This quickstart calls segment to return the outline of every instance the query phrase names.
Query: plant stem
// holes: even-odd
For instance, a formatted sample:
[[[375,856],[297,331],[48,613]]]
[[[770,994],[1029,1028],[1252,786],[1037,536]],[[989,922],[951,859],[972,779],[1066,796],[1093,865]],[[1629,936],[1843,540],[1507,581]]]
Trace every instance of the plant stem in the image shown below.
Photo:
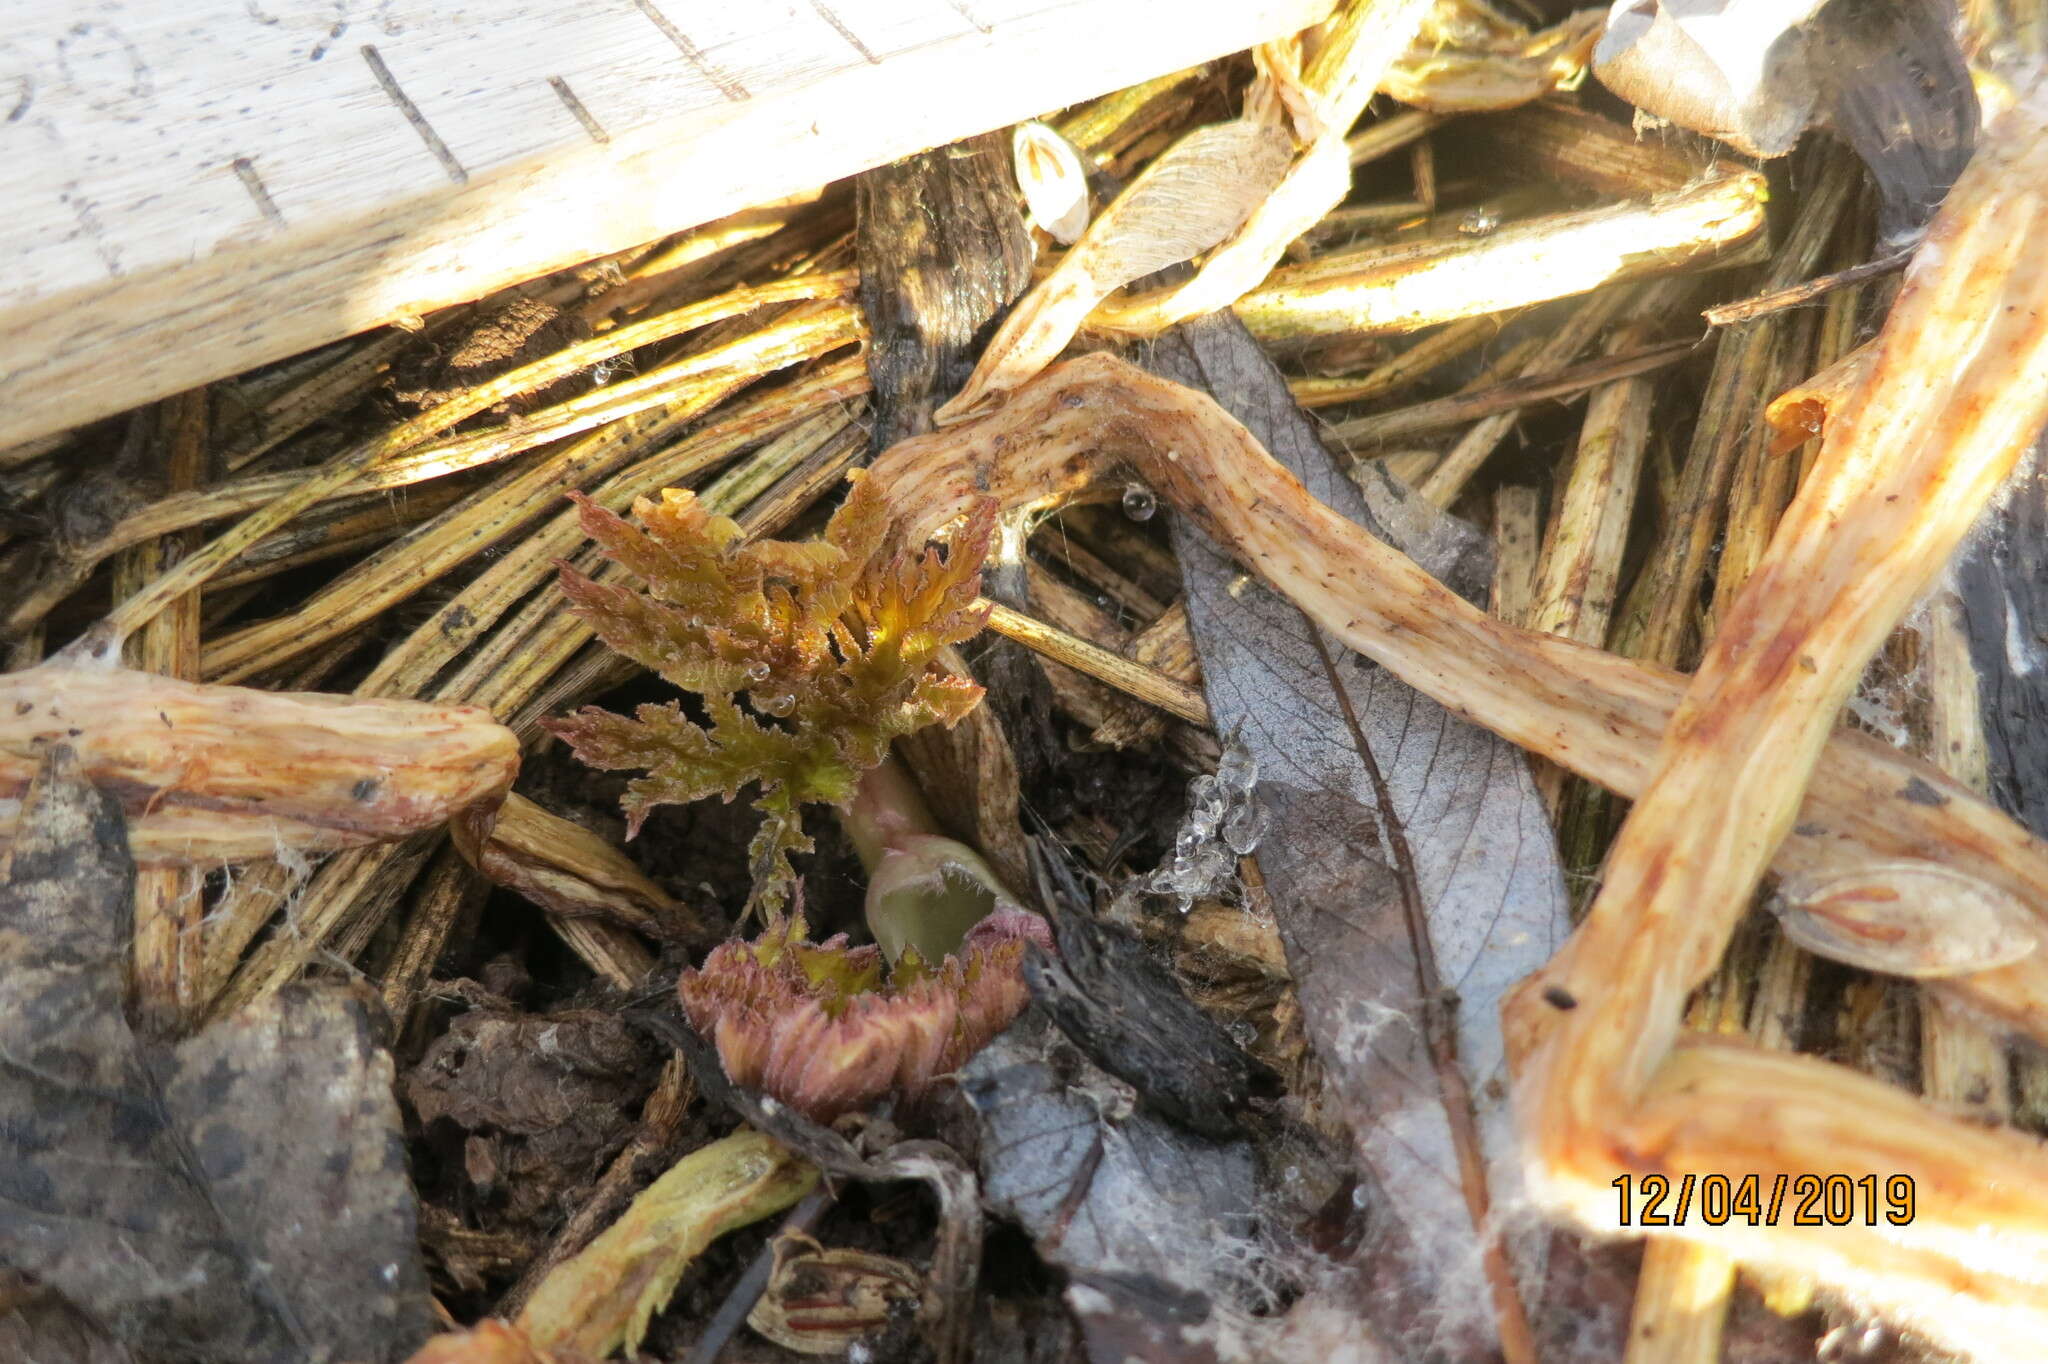
[[[862,775],[854,797],[840,817],[870,878],[865,911],[870,930],[892,964],[911,946],[929,963],[956,952],[973,926],[998,909],[1021,909],[1022,905],[977,851],[941,832],[920,791],[893,755]]]

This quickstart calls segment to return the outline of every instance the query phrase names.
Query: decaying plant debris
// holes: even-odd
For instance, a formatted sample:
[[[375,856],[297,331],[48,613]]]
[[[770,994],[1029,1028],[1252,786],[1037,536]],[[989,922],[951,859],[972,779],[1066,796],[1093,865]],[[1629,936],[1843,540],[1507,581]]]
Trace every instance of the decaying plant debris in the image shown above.
[[[407,701],[350,701],[327,695],[201,685],[160,677],[80,654],[0,676],[0,809],[0,838],[11,839],[23,794],[50,743],[67,743],[94,785],[120,799],[130,818],[129,844],[139,862],[211,865],[298,852],[325,852],[433,829],[466,810],[502,800],[517,768],[514,736],[481,709]]]
[[[984,136],[34,446],[1,452],[0,844],[1,1354],[136,1361],[745,1359],[1682,1360],[2021,1358],[2039,1350],[2048,1104],[2048,853],[2039,758],[2044,298],[2036,276],[2048,160],[2037,5],[1795,5],[1737,43],[1684,6],[1344,0],[1324,27]],[[1683,1217],[1639,1252],[1617,1220],[1615,1180],[1720,1174],[1913,1181],[1912,1217],[1772,1228]]]

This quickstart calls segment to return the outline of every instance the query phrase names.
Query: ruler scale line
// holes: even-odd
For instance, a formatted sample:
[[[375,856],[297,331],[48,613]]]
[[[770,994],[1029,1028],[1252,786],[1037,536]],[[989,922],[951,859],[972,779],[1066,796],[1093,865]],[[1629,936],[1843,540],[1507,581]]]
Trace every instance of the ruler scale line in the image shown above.
[[[561,77],[552,75],[547,81],[562,103],[577,120],[592,140],[600,144],[608,144],[611,140],[608,132]]]
[[[985,36],[993,33],[993,26],[980,19],[963,0],[948,0],[949,7],[970,23],[977,30]]]
[[[413,127],[429,151],[439,162],[452,182],[466,185],[469,174],[411,99],[406,95],[375,46],[365,44],[359,51],[383,91]]]
[[[649,0],[634,0],[637,7],[670,41],[690,64],[728,99],[736,102],[751,98],[746,87],[709,60],[700,48]]]
[[[880,59],[848,25],[834,12],[824,0],[810,0],[812,7],[835,31],[845,41],[871,65],[880,65]]]
[[[251,158],[245,156],[235,158],[231,163],[232,169],[262,216],[274,226],[281,227],[286,226],[284,217],[255,168]]]

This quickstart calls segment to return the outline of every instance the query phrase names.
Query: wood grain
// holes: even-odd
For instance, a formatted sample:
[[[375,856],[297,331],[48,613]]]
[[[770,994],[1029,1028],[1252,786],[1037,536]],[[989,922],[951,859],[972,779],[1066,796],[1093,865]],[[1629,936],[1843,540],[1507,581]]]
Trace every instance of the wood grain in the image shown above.
[[[114,0],[0,0],[0,259],[0,446],[28,439],[731,212],[1235,50],[1320,20],[1331,0],[777,0],[597,0],[573,6],[506,0],[485,8],[434,0],[216,0],[138,7]]]

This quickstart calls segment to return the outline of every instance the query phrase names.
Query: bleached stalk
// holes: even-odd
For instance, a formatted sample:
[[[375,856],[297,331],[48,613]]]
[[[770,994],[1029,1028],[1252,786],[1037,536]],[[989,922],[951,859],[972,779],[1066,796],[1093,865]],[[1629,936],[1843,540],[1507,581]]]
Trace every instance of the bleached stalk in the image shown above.
[[[911,539],[933,533],[985,496],[1007,508],[1059,506],[1098,482],[1140,477],[1342,641],[1456,712],[1607,788],[1632,796],[1649,786],[1658,740],[1683,694],[1684,677],[1560,638],[1505,626],[1463,601],[1414,563],[1315,499],[1212,400],[1107,354],[1066,361],[1020,390],[989,417],[900,443],[878,459],[870,471]],[[2048,911],[2048,846],[1939,770],[1861,735],[1843,732],[1828,747],[1797,824],[1775,858],[1778,871],[1815,873],[1901,858],[1936,859],[2017,897],[2038,914]],[[1984,979],[1987,1007],[2048,1032],[2048,994],[2033,994],[2034,978],[2048,986],[2048,967],[2030,958],[1998,971],[1958,977],[1944,988],[1973,994]]]
[[[71,744],[87,777],[124,804],[133,854],[142,865],[213,864],[360,846],[432,828],[470,805],[500,798],[518,767],[518,748],[511,732],[476,707],[211,686],[121,668],[66,654],[27,670],[0,675],[0,846],[11,840],[19,800],[50,741]]]
[[[1649,1173],[1828,1174],[1914,1180],[1918,1207],[1905,1226],[1709,1228],[1696,1215],[1675,1232],[1714,1242],[1741,1257],[1812,1273],[1949,1341],[2004,1356],[2032,1349],[2047,1321],[2037,1291],[2048,1272],[2048,1151],[2030,1137],[1973,1129],[1877,1081],[1816,1061],[1676,1042],[1685,995],[1714,965],[1777,845],[1791,832],[1838,712],[1868,657],[1935,574],[2048,416],[2048,325],[2037,255],[2048,223],[2048,102],[2020,105],[1999,124],[1948,198],[1886,324],[1867,380],[1833,423],[1819,459],[1741,595],[1731,606],[1665,736],[1655,770],[1610,853],[1603,889],[1571,942],[1508,1006],[1510,1027],[1525,1049],[1519,1092],[1533,1188],[1542,1201],[1595,1227],[1616,1227],[1615,1178]]]

